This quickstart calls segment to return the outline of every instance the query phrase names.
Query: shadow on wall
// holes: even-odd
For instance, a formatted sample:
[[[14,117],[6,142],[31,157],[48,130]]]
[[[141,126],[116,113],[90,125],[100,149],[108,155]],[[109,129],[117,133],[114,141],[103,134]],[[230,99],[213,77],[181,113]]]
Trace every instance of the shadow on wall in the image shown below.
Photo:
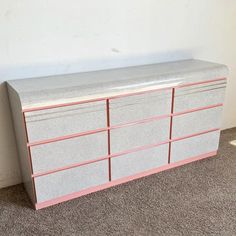
[[[168,52],[156,54],[151,54],[135,55],[128,57],[121,56],[119,51],[117,48],[115,51],[116,56],[114,57],[99,59],[94,59],[88,60],[88,59],[73,61],[48,63],[48,64],[40,63],[36,65],[14,66],[4,68],[0,68],[0,188],[20,183],[21,181],[21,177],[18,160],[16,144],[14,133],[8,96],[7,91],[7,87],[5,82],[1,82],[1,78],[7,78],[7,80],[25,78],[45,76],[49,75],[73,73],[77,72],[97,70],[130,66],[163,62],[168,61],[182,60],[192,58],[192,50],[184,50]]]
[[[99,58],[88,59],[90,58],[71,60],[58,61],[43,63],[37,63],[37,65],[27,64],[23,65],[15,66],[0,67],[0,83],[2,78],[8,78],[5,80],[38,77],[52,75],[73,73],[100,70],[112,68],[116,68],[148,64],[188,59],[193,58],[193,55],[196,49],[192,50],[184,49],[183,50],[179,50],[167,52],[156,53],[142,54],[138,54],[130,56],[125,56],[120,52],[116,52],[114,56]]]
[[[7,87],[5,82],[0,84],[0,188],[16,184],[21,182],[21,176],[19,168],[19,164],[17,156],[17,151],[12,120],[7,91]]]

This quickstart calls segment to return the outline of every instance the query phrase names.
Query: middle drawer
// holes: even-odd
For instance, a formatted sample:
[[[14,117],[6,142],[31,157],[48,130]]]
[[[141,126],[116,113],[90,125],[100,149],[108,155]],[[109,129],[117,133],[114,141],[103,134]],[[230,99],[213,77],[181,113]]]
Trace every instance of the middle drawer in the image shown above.
[[[214,108],[183,114],[176,116],[173,117],[173,121],[172,136],[174,138],[179,138],[185,136],[194,134],[212,129],[219,128],[221,125],[221,116],[223,107],[219,106]]]
[[[167,141],[169,138],[170,122],[170,118],[166,118],[164,119],[158,120],[146,123],[139,124],[137,125],[120,128],[112,130],[111,131],[111,152],[112,154],[124,151],[138,147],[147,145],[156,144],[165,141]]]
[[[40,145],[31,147],[31,151],[33,170],[34,173],[37,173],[67,166],[96,159],[107,156],[108,152],[107,136],[107,132],[101,132],[95,134],[87,135],[76,138]]]

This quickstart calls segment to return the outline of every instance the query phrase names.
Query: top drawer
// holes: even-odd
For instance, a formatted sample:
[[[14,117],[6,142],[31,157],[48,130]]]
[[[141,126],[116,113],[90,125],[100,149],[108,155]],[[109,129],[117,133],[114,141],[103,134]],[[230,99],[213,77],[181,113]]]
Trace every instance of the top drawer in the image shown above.
[[[116,125],[140,120],[157,116],[166,115],[170,114],[171,110],[171,89],[167,89],[163,90],[159,90],[154,92],[147,92],[143,94],[129,96],[120,98],[112,99],[110,101],[110,121],[111,125]]]
[[[65,107],[56,108],[38,111],[28,112],[25,113],[26,117],[26,123],[28,132],[29,142],[38,141],[54,138],[62,136],[67,135],[83,132],[106,127],[106,105],[105,101],[98,101],[100,102],[95,102],[76,105]]]
[[[203,107],[205,107],[218,104],[223,103],[226,85],[226,78],[225,80],[221,80],[216,82],[212,82],[190,86],[188,86],[181,88],[177,88],[175,92],[174,108],[174,112],[180,112],[198,108]]]

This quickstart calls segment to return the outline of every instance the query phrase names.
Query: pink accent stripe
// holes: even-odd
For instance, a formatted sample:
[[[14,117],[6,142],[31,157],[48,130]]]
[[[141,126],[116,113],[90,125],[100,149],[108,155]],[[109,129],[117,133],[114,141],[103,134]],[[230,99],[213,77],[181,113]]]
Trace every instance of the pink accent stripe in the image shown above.
[[[162,90],[168,90],[172,88],[173,87],[166,87],[164,88],[152,89],[144,91],[138,92],[132,92],[120,95],[118,95],[107,97],[102,97],[95,99],[91,99],[82,101],[66,103],[52,105],[39,107],[32,108],[28,108],[21,110],[26,113],[26,112],[30,112],[44,110],[57,108],[71,106],[88,103],[95,102],[104,101],[108,99],[110,99],[108,100],[114,99],[131,96],[135,95],[139,95],[147,93],[149,93]]]
[[[156,147],[169,143],[182,140],[185,139],[201,135],[212,132],[219,131],[220,129],[218,128],[214,128],[216,129],[211,129],[193,134],[169,140],[154,144],[151,144],[135,148],[131,149],[121,152],[113,154],[103,157],[88,161],[78,163],[67,166],[62,167],[54,169],[47,171],[34,174],[32,174],[33,179],[34,178],[38,177],[55,173],[61,171],[77,167],[84,165],[89,164],[100,161],[112,158],[115,158],[120,156],[125,155],[136,152],[141,151],[152,148]]]
[[[157,116],[141,120],[135,121],[113,126],[112,127],[108,126],[105,128],[101,128],[84,132],[76,133],[71,135],[67,135],[59,137],[49,139],[38,141],[28,143],[27,146],[31,147],[34,146],[46,144],[54,142],[63,141],[63,140],[75,138],[87,135],[95,134],[96,133],[103,132],[115,129],[131,126],[139,124],[146,123],[163,119],[170,117],[172,116],[170,115],[163,115],[161,116]],[[109,126],[110,124],[110,119],[109,121]]]
[[[108,170],[109,174],[108,172],[109,181],[111,181],[111,157],[110,159],[111,152],[110,137],[110,108],[109,99],[107,99],[106,102],[107,119],[107,137],[108,153]]]
[[[168,140],[166,141],[165,141],[154,144],[147,145],[131,149],[121,152],[117,153],[111,155],[111,158],[113,158],[128,154],[136,152],[141,151],[152,148],[157,147],[161,145],[163,145],[169,143],[169,140]]]
[[[191,109],[185,111],[179,112],[174,113],[173,116],[177,116],[186,114],[194,112],[199,111],[210,109],[218,107],[223,106],[223,103],[218,103],[220,104],[216,104],[203,107]]]
[[[214,79],[206,81],[202,81],[190,83],[181,84],[175,87],[177,88],[181,88],[191,86],[197,85],[210,83],[224,80],[228,80],[225,78],[217,78],[219,79]]]
[[[60,197],[50,200],[44,202],[38,203],[35,204],[35,209],[37,210],[50,206],[70,200],[89,194],[98,191],[111,187],[124,183],[147,176],[163,171],[180,166],[199,160],[215,156],[217,153],[217,151],[212,151],[214,152],[211,152],[194,157],[187,159],[174,163],[173,163],[157,168],[147,171],[131,176],[116,180],[106,183],[106,184],[94,187],[78,192],[77,192]]]
[[[161,88],[157,89],[150,90],[138,92],[132,92],[120,95],[113,96],[109,97],[104,97],[95,99],[91,99],[83,101],[66,103],[59,104],[46,106],[37,107],[33,108],[24,109],[21,111],[26,112],[30,112],[44,110],[63,107],[70,106],[72,106],[81,104],[93,102],[104,101],[108,99],[113,99],[130,96],[136,95],[140,95],[145,93],[158,91],[161,90],[165,90],[172,89],[171,85],[170,87]],[[184,84],[176,86],[176,88],[178,88],[190,86],[195,85],[209,83],[224,80],[226,80],[226,78],[219,78],[217,79],[210,80],[206,81],[202,81],[193,83]]]
[[[201,135],[212,132],[218,131],[221,129],[219,128],[213,128],[215,129],[211,129],[204,131],[189,135],[187,135],[185,136],[172,139],[171,142],[175,142],[181,140],[193,137]]]
[[[174,106],[175,92],[175,88],[172,89],[172,93],[171,108],[171,115],[170,124],[169,139],[170,140],[172,139],[172,135],[173,121]],[[169,142],[168,157],[168,164],[170,163],[171,155],[171,147],[172,143],[170,142]]]
[[[166,86],[168,87],[161,88],[151,89],[143,91],[137,92],[132,92],[124,94],[111,96],[109,99],[111,100],[112,99],[117,99],[119,98],[132,96],[145,94],[148,93],[152,93],[158,91],[162,91],[169,90],[173,87],[170,86]]]
[[[34,178],[46,175],[52,174],[60,171],[64,171],[65,170],[74,168],[89,164],[90,164],[101,161],[106,160],[110,159],[109,158],[109,156],[104,156],[106,157],[102,157],[95,159],[91,160],[78,163],[62,167],[53,169],[48,171],[40,172],[41,173],[32,174],[32,178]]]
[[[38,141],[27,143],[27,146],[30,147],[56,142],[74,138],[77,138],[82,136],[89,135],[110,130],[126,127],[150,122],[159,120],[167,118],[174,116],[177,116],[194,112],[198,111],[205,110],[218,107],[223,106],[223,103],[218,103],[220,104],[211,105],[197,108],[175,113],[173,113],[172,108],[171,111],[173,114],[167,115],[157,116],[140,120],[132,122],[128,122],[123,124],[111,126],[112,127],[109,126],[105,128],[101,128],[84,132],[76,133],[71,135],[67,135],[59,137],[49,139]],[[109,120],[109,124],[110,126],[110,122]],[[171,121],[172,123],[172,118]]]
[[[166,144],[170,142],[174,142],[177,141],[182,140],[193,137],[205,134],[212,132],[218,131],[221,129],[217,128],[213,128],[215,129],[211,129],[204,131],[200,132],[189,135],[184,136],[161,142],[154,144],[147,145],[131,149],[122,152],[116,153],[111,155],[111,159],[112,158],[128,154],[144,150],[160,146]]]
[[[108,98],[96,98],[98,99],[93,99],[82,101],[76,102],[64,103],[52,105],[45,106],[41,106],[33,108],[27,108],[22,110],[22,112],[26,113],[27,112],[31,112],[43,110],[53,109],[63,107],[72,106],[88,103],[93,102],[97,102],[106,100]]]
[[[97,129],[89,131],[77,133],[69,135],[67,135],[59,137],[48,139],[45,140],[32,142],[27,144],[28,147],[31,147],[39,145],[48,144],[54,142],[62,141],[64,140],[80,137],[82,136],[94,134],[107,131],[109,129],[107,128],[99,128],[101,129]]]
[[[32,176],[33,172],[33,167],[32,162],[31,151],[29,147],[27,147],[27,156],[28,164],[30,169],[30,173]],[[28,132],[26,122],[25,114],[23,113],[22,112],[22,116],[24,131],[25,131],[26,143],[28,143]],[[31,177],[32,189],[32,191],[34,202],[33,201],[34,205],[37,201],[36,192],[34,179],[32,178]]]
[[[167,143],[170,141],[166,141],[160,143],[148,145],[132,149],[127,150],[123,152],[115,153],[117,154],[111,154],[107,156],[91,160],[74,164],[58,168],[47,171],[42,172],[34,174],[32,174],[33,179],[34,178],[46,175],[52,174],[57,172],[62,171],[69,169],[74,168],[85,165],[100,161],[108,159],[106,160],[108,160],[112,158],[118,157],[119,156],[124,155],[135,152],[140,151],[151,148],[156,147]]]
[[[126,127],[140,124],[145,123],[146,123],[159,120],[171,117],[171,114],[167,114],[167,115],[156,116],[140,120],[131,122],[123,123],[125,124],[115,125],[110,127],[111,130],[116,129],[122,128]]]

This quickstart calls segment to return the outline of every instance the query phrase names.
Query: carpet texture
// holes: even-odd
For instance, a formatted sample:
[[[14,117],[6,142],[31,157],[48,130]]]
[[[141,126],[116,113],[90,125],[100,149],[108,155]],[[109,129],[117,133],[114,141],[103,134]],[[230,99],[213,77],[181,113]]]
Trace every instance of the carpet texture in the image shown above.
[[[18,185],[0,190],[0,235],[122,235],[216,235],[236,235],[236,146],[229,145],[229,141],[236,139],[236,128],[221,132],[221,137],[220,148],[217,156],[163,172],[102,191],[98,192],[61,204],[37,211],[33,210],[22,185]]]

